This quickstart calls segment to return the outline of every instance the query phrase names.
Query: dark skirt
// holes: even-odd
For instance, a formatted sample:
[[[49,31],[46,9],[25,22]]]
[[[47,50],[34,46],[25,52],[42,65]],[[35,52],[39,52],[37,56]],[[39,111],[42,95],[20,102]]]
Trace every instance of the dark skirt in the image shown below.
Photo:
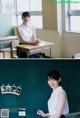
[[[19,49],[17,46],[17,54],[18,58],[27,58],[27,53],[25,49]],[[39,53],[35,54],[29,55],[29,58],[41,58],[41,53]]]
[[[63,116],[62,114],[60,118],[65,118],[64,114]]]

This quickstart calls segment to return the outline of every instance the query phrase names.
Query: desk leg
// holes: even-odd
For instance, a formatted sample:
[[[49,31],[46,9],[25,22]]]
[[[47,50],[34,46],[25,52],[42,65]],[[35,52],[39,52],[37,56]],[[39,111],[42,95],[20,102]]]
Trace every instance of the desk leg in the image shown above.
[[[29,58],[29,55],[27,50],[27,58]]]
[[[11,40],[10,46],[11,50],[10,53],[10,57],[13,58],[13,51],[12,46],[12,42]]]
[[[3,51],[3,58],[5,58],[5,53]]]
[[[51,46],[50,49],[50,59],[52,57],[51,52]]]
[[[41,51],[41,58],[43,58],[42,53]]]
[[[19,53],[18,51],[19,54],[19,59],[21,55],[20,54],[20,48],[18,48]]]

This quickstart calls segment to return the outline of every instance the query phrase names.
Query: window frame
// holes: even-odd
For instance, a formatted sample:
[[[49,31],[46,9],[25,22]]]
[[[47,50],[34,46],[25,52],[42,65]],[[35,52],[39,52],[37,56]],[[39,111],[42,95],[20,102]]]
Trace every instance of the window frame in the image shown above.
[[[75,31],[71,30],[71,22],[70,24],[71,21],[70,20],[71,16],[80,16],[80,10],[71,10],[70,8],[70,4],[66,4],[65,7],[65,19],[66,31],[73,32],[80,32],[80,31],[76,31],[75,29]],[[69,1],[70,1],[71,0],[69,0]]]
[[[15,13],[16,19],[16,24],[18,27],[18,16],[21,15],[22,15],[23,11],[18,12],[17,5],[17,0],[14,0],[15,4],[14,2],[15,7],[14,5],[15,9]],[[29,7],[29,9],[30,15],[33,16],[42,16],[42,11],[31,11]],[[43,21],[42,23],[42,27],[41,28],[39,27],[35,28],[38,29],[43,29]],[[29,6],[30,4],[30,0],[29,1]]]

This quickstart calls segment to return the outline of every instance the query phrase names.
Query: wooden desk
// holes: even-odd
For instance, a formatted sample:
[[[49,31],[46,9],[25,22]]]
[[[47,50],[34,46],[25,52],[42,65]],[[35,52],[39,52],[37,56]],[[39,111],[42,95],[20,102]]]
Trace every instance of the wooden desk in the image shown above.
[[[54,44],[54,43],[43,41],[39,44],[37,45],[32,45],[22,44],[17,46],[19,49],[19,58],[20,56],[20,51],[21,49],[25,51],[26,51],[27,57],[28,59],[29,57],[29,55],[36,54],[36,53],[40,53],[42,51],[48,50],[49,48],[50,52],[50,58],[51,56],[51,45]]]
[[[6,37],[0,37],[0,45],[7,44],[11,45],[10,46],[10,50],[11,48],[10,55],[12,59],[13,57],[13,53],[12,42],[18,38],[17,36],[8,36]]]

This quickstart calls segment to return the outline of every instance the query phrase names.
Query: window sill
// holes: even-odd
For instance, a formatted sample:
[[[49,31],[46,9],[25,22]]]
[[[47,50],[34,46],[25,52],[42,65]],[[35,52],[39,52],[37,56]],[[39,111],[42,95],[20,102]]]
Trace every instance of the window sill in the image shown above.
[[[73,33],[80,34],[80,32],[78,31],[63,31],[69,33]]]

